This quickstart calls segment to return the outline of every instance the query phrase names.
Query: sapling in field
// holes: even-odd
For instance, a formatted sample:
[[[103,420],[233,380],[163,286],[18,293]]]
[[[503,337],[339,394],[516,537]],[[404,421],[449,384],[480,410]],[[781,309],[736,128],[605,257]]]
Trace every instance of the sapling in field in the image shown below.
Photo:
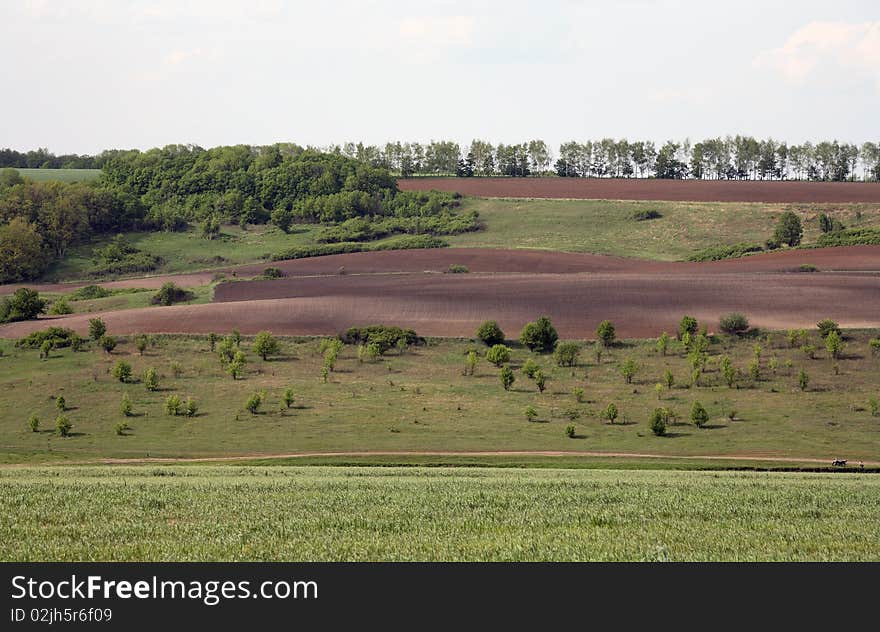
[[[500,372],[500,379],[505,391],[509,391],[513,384],[515,380],[515,376],[513,371],[509,366],[504,366]]]
[[[601,417],[609,422],[609,423],[614,424],[619,414],[618,409],[614,403],[610,403],[601,413]]]
[[[533,406],[529,405],[524,409],[524,414],[529,422],[533,422],[537,418],[538,414],[536,410]]]
[[[702,428],[709,422],[709,415],[707,411],[700,402],[695,401],[693,404],[690,415],[691,422],[698,427]]]
[[[546,385],[546,380],[545,376],[540,369],[534,373],[534,380],[537,387],[542,394],[545,391]]]

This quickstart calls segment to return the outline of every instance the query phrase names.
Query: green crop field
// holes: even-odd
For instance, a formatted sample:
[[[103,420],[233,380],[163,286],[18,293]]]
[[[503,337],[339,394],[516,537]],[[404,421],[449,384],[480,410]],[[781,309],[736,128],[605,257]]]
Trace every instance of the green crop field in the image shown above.
[[[775,223],[784,211],[793,210],[801,216],[804,224],[804,244],[814,241],[820,234],[817,217],[822,212],[832,215],[849,227],[880,227],[880,206],[867,204],[837,205],[783,205],[744,203],[688,203],[590,200],[523,200],[470,198],[464,208],[478,211],[485,225],[484,230],[444,238],[455,247],[529,248],[626,256],[660,260],[682,260],[704,248],[743,243],[762,244],[772,236]],[[630,217],[635,211],[657,210],[663,217],[646,221],[636,221]]]
[[[322,358],[316,339],[283,339],[279,356],[263,362],[252,350],[251,339],[241,342],[248,361],[242,379],[232,380],[203,337],[155,336],[142,357],[131,340],[123,338],[112,354],[103,353],[94,343],[83,351],[53,350],[47,360],[39,360],[39,350],[15,348],[10,340],[1,343],[0,390],[5,411],[0,420],[0,459],[9,462],[68,462],[103,458],[210,457],[337,451],[551,451],[648,453],[663,456],[737,455],[750,458],[814,458],[826,467],[834,457],[877,462],[880,443],[880,416],[871,415],[870,400],[880,396],[880,359],[871,356],[867,342],[876,332],[848,332],[847,348],[836,369],[820,344],[813,360],[779,334],[760,339],[762,354],[758,382],[748,375],[756,340],[732,341],[720,336],[710,349],[708,362],[698,385],[691,384],[692,365],[677,342],[664,357],[655,350],[653,341],[626,341],[604,352],[598,364],[592,343],[585,345],[577,367],[557,367],[551,357],[514,347],[510,363],[517,378],[510,391],[503,390],[497,368],[481,358],[473,376],[462,375],[468,348],[485,349],[464,341],[435,341],[399,355],[393,350],[377,361],[358,361],[355,346],[344,346],[326,384],[321,377]],[[665,437],[654,436],[647,426],[653,409],[663,406],[679,416]],[[196,417],[168,416],[163,406],[170,395],[197,400],[200,409]],[[57,395],[64,395],[74,435],[66,438],[54,435]],[[520,369],[528,358],[538,363],[548,379],[544,394]],[[741,374],[734,389],[724,383],[718,366],[726,353]],[[697,428],[688,421],[694,401],[702,402],[711,417],[705,428]],[[148,392],[139,379],[150,366],[160,373],[160,391]],[[119,360],[132,365],[134,382],[121,383],[110,374]],[[630,358],[640,365],[631,385],[620,374],[621,365]],[[267,395],[257,415],[246,411],[245,402],[254,392]],[[613,402],[621,412],[613,425],[602,419],[601,410]],[[676,380],[671,390],[655,391],[668,367]],[[132,416],[125,418],[119,407],[124,394],[133,402]],[[282,392],[290,387],[296,399],[289,410],[281,402]],[[797,378],[802,367],[810,377],[808,390],[801,392]],[[39,431],[33,433],[26,422],[33,413],[41,419]],[[125,420],[131,429],[117,436],[115,425]],[[568,439],[564,429],[573,422],[577,437]],[[528,421],[524,410],[533,405],[537,419]],[[578,387],[584,390],[580,403],[572,392]]]
[[[638,560],[661,561],[714,560],[880,560],[880,476],[820,474],[638,471],[381,468],[106,467],[102,468],[0,468],[0,559],[8,561],[126,560],[173,561],[242,561],[246,560],[331,561],[487,560],[494,561]]]
[[[22,176],[37,181],[85,182],[96,179],[101,175],[101,169],[62,169],[20,168],[16,169]]]

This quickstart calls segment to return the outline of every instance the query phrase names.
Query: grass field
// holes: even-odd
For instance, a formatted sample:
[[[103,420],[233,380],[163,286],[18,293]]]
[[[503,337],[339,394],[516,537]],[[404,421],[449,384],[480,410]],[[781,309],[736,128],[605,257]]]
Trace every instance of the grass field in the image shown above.
[[[0,559],[11,561],[126,560],[173,561],[367,561],[491,560],[496,561],[638,560],[655,561],[720,560],[879,560],[880,552],[880,477],[863,475],[543,470],[380,468],[16,468],[0,470]]]
[[[838,218],[848,227],[880,227],[880,206],[867,204],[841,205],[781,205],[746,203],[694,203],[587,200],[514,200],[469,198],[465,208],[479,211],[485,230],[445,238],[454,247],[530,248],[626,256],[660,260],[682,260],[699,250],[720,245],[731,245],[744,242],[762,244],[772,236],[776,221],[783,211],[793,210],[803,218],[805,244],[819,237],[818,214],[824,212]],[[662,218],[646,221],[631,220],[632,213],[641,210],[655,210],[661,212]]]
[[[128,289],[124,290],[117,290],[110,296],[100,298],[84,300],[69,300],[74,293],[63,293],[47,292],[40,295],[50,302],[48,310],[52,310],[52,304],[62,298],[67,299],[67,303],[74,313],[96,313],[108,311],[139,308],[152,306],[152,298],[156,295],[156,290],[140,289]],[[192,297],[188,300],[178,304],[198,304],[211,302],[215,285],[208,285],[187,287],[187,291],[192,292]]]
[[[37,181],[51,181],[55,180],[65,182],[84,182],[96,179],[101,175],[101,169],[42,169],[38,168],[32,169],[25,168],[15,169],[24,177]]]
[[[517,378],[510,393],[502,390],[498,369],[481,359],[474,376],[463,376],[464,356],[471,342],[449,340],[419,347],[399,357],[393,351],[377,362],[358,362],[354,346],[345,346],[327,384],[320,379],[322,361],[316,339],[283,340],[281,355],[264,363],[251,351],[248,339],[241,344],[249,359],[243,379],[231,380],[204,338],[157,337],[143,357],[124,339],[111,356],[95,348],[85,351],[56,350],[43,362],[36,350],[17,349],[6,340],[0,360],[0,398],[5,412],[0,419],[1,459],[6,462],[66,462],[101,458],[206,457],[336,451],[487,451],[533,450],[647,453],[662,455],[727,455],[821,459],[823,466],[835,457],[876,461],[880,444],[880,419],[869,411],[869,398],[880,396],[880,360],[871,357],[866,341],[877,332],[852,332],[837,375],[822,349],[812,361],[777,334],[763,342],[760,382],[747,377],[755,341],[718,342],[711,347],[709,364],[698,387],[690,384],[691,366],[677,343],[666,357],[656,352],[652,341],[628,341],[605,353],[598,365],[591,345],[583,350],[578,367],[560,369],[551,358],[515,348],[511,360]],[[132,364],[136,379],[150,366],[161,374],[160,391],[148,392],[140,382],[122,384],[109,373],[119,359]],[[666,437],[655,437],[646,426],[652,410],[660,405],[673,409],[680,419]],[[171,394],[197,399],[200,409],[195,418],[167,416],[163,402]],[[57,395],[65,396],[74,436],[64,438],[53,435]],[[718,366],[721,354],[729,354],[742,375],[737,389],[723,385]],[[548,379],[544,394],[518,369],[528,357],[538,362]],[[712,417],[702,430],[687,422],[693,401],[701,401]],[[259,415],[249,414],[243,404],[252,393],[266,390],[266,400]],[[621,364],[631,357],[641,366],[630,385],[620,375]],[[675,377],[676,386],[658,396],[654,389],[668,367]],[[599,413],[612,401],[621,411],[616,424],[605,423]],[[134,416],[125,419],[119,408],[124,393],[132,399]],[[291,386],[297,399],[291,409],[282,408],[281,394]],[[809,390],[801,393],[796,378],[802,366],[810,376]],[[564,436],[570,413],[576,416],[577,438]],[[32,413],[42,420],[40,432],[31,432],[26,422]],[[125,420],[132,429],[119,437],[113,428]],[[524,410],[534,405],[538,420],[527,422]],[[577,402],[572,390],[584,388],[584,402]],[[769,367],[773,357],[779,362],[775,374]]]

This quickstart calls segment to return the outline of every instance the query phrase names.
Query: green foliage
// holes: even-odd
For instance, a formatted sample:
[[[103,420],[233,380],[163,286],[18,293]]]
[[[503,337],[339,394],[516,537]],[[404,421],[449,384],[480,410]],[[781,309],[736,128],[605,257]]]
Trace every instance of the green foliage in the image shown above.
[[[253,415],[257,415],[263,403],[263,394],[260,392],[253,392],[248,398],[245,403],[245,409]]]
[[[49,340],[45,340],[42,344],[40,348],[40,359],[48,359],[51,351],[53,348],[53,343]]]
[[[825,338],[825,346],[828,353],[835,360],[840,357],[845,347],[841,335],[838,330],[831,329]]]
[[[585,400],[585,390],[580,387],[575,387],[572,391],[572,395],[573,395],[577,403],[583,403]]]
[[[817,323],[817,327],[822,338],[826,338],[831,332],[835,332],[839,335],[842,334],[838,323],[831,319],[824,319]]]
[[[265,361],[267,360],[268,356],[278,354],[280,350],[280,346],[277,340],[273,337],[269,331],[261,331],[255,336],[253,351]]]
[[[662,215],[659,211],[651,209],[653,210],[637,210],[633,211],[630,215],[630,219],[637,221],[645,221],[662,218]]]
[[[101,339],[105,334],[107,330],[106,325],[102,319],[98,317],[89,320],[89,336],[92,340],[97,341]]]
[[[73,426],[69,419],[64,415],[58,415],[56,418],[55,428],[56,426],[56,435],[63,437],[69,437],[71,433]]]
[[[660,336],[657,341],[656,345],[656,349],[661,355],[665,356],[668,350],[670,338],[668,334],[664,331]]]
[[[469,269],[467,266],[460,264],[450,264],[447,270],[448,273],[453,274],[462,274],[469,273]]]
[[[673,388],[675,381],[674,376],[672,372],[669,368],[665,368],[664,374],[663,383],[667,389],[671,390]]]
[[[68,315],[73,313],[73,308],[69,304],[66,298],[62,297],[57,300],[53,302],[49,311],[50,315]]]
[[[197,402],[191,398],[188,397],[183,409],[183,414],[187,417],[191,418],[196,416],[198,412],[199,407]]]
[[[878,398],[875,396],[871,396],[868,401],[868,406],[870,413],[872,417],[880,415],[880,402],[878,402]]]
[[[815,355],[816,347],[811,344],[806,344],[801,346],[801,351],[810,359],[814,359]]]
[[[131,365],[123,361],[117,361],[112,370],[112,374],[114,378],[123,383],[126,383],[130,381],[132,377],[132,369]]]
[[[289,387],[284,390],[282,397],[282,402],[287,409],[291,408],[295,400],[294,392],[292,388]]]
[[[55,403],[56,407],[59,411],[64,412],[67,410],[67,406],[66,399],[60,395],[55,398]]]
[[[871,353],[871,355],[875,357],[880,356],[880,338],[874,338],[869,341],[869,346]]]
[[[28,427],[33,433],[39,432],[40,418],[36,414],[32,414],[28,419]]]
[[[709,421],[709,415],[707,411],[699,401],[695,401],[692,406],[690,414],[690,419],[693,424],[702,429]]]
[[[381,355],[396,345],[399,340],[403,339],[410,345],[418,344],[420,339],[413,329],[402,329],[398,327],[381,325],[372,325],[365,327],[353,327],[348,329],[343,338],[346,343],[353,344],[376,344],[379,349]]]
[[[285,276],[283,272],[280,268],[276,267],[268,267],[263,270],[262,276],[267,279],[275,279],[282,278]]]
[[[524,414],[527,419],[527,421],[532,422],[536,420],[538,416],[536,409],[532,405],[528,405],[524,410]]]
[[[384,251],[391,250],[420,249],[444,248],[449,246],[447,242],[439,238],[427,235],[409,235],[392,238],[378,243],[365,243],[345,242],[329,244],[319,244],[295,247],[290,249],[272,254],[271,260],[278,261],[348,253]]]
[[[760,364],[758,360],[755,360],[749,364],[749,374],[752,380],[756,382],[760,381],[761,375]]]
[[[760,252],[764,250],[763,246],[759,244],[741,243],[727,246],[715,246],[703,249],[694,253],[687,257],[687,260],[693,262],[700,262],[715,261],[734,258],[741,258],[751,253]]]
[[[105,277],[113,275],[151,272],[164,263],[162,258],[142,251],[129,244],[123,235],[117,235],[106,247],[94,249],[95,262],[89,272],[92,277]],[[181,231],[186,225],[185,220],[174,228]]]
[[[483,322],[476,332],[476,337],[488,346],[491,346],[504,343],[506,337],[496,321],[491,320]]]
[[[678,329],[678,334],[679,340],[684,340],[685,332],[691,336],[695,335],[699,329],[698,321],[693,317],[686,315],[685,314],[680,321]]]
[[[509,391],[513,384],[515,380],[515,376],[513,370],[507,366],[503,366],[500,372],[500,379],[505,391]]]
[[[502,344],[496,344],[487,350],[486,356],[486,360],[497,367],[501,367],[505,363],[509,362],[510,358],[510,349],[506,346]]]
[[[475,372],[478,360],[478,356],[474,350],[469,350],[466,356],[464,374],[465,375],[473,376]]]
[[[719,329],[726,334],[735,335],[740,335],[748,331],[750,326],[747,317],[741,313],[737,312],[733,312],[721,317],[719,323]]]
[[[609,423],[614,424],[616,419],[618,418],[619,412],[617,406],[613,403],[609,403],[607,407],[601,412],[601,418],[608,421]]]
[[[50,327],[46,329],[35,331],[27,336],[16,341],[15,346],[19,348],[38,349],[42,348],[45,342],[49,341],[54,349],[72,346],[74,340],[80,338],[73,330],[57,327]]]
[[[125,436],[126,432],[130,430],[130,426],[125,422],[118,422],[114,427],[115,434],[119,436]]]
[[[8,283],[26,281],[39,277],[47,268],[51,260],[37,226],[23,217],[14,217],[7,223],[0,225],[0,283]]]
[[[46,311],[46,301],[40,298],[38,292],[29,288],[18,288],[13,294],[11,298],[5,298],[0,299],[0,322],[14,322],[34,319]]]
[[[155,305],[169,306],[181,302],[189,301],[194,297],[193,293],[177,286],[172,282],[166,282],[160,289],[151,299],[151,303]]]
[[[209,345],[210,350],[212,353],[215,352],[216,344],[220,337],[214,332],[210,332],[207,337]]]
[[[132,416],[133,412],[133,406],[132,402],[128,393],[124,393],[121,400],[120,407],[120,411],[124,416],[128,417]]]
[[[628,384],[632,383],[634,377],[640,368],[637,362],[633,358],[629,358],[621,365],[620,370],[621,374],[624,378],[626,383]]]
[[[800,244],[803,234],[803,229],[801,221],[798,215],[791,211],[786,211],[779,219],[776,226],[773,237],[773,241],[780,244],[784,244],[792,247]]]
[[[243,373],[247,362],[244,353],[239,350],[234,353],[232,360],[226,365],[226,372],[236,381]]]
[[[555,361],[559,367],[572,367],[576,366],[580,354],[581,348],[579,343],[571,341],[567,342],[563,342],[558,344],[554,354]]]
[[[655,408],[649,420],[649,428],[655,436],[664,436],[667,431],[667,426],[669,422],[669,411],[665,408]]]
[[[106,353],[110,354],[114,350],[117,345],[116,339],[112,336],[105,334],[99,338],[98,343],[99,345]]]
[[[801,391],[806,391],[809,385],[809,377],[805,370],[801,368],[798,378],[798,384]]]
[[[217,216],[213,214],[204,218],[201,225],[202,234],[202,238],[212,240],[220,236],[221,231],[221,227],[219,219]]]
[[[575,421],[581,417],[581,413],[580,409],[576,406],[567,406],[563,411],[563,416],[571,421]]]
[[[553,351],[558,340],[558,335],[549,318],[545,316],[541,316],[535,321],[526,324],[521,333],[520,338],[520,342],[532,351],[543,352],[549,352]]]
[[[158,390],[159,386],[159,379],[157,370],[154,368],[147,368],[144,372],[142,380],[147,391],[154,392]]]
[[[576,429],[575,425],[571,424],[568,424],[565,429],[565,433],[568,438],[576,438]]]
[[[113,292],[101,286],[92,284],[77,289],[69,295],[71,301],[75,301],[94,300],[104,298],[111,296]]]
[[[178,416],[182,414],[183,410],[183,404],[180,397],[176,394],[172,394],[167,397],[164,404],[164,408],[166,415],[173,416]]]
[[[546,377],[540,369],[534,373],[534,380],[539,391],[539,392],[543,393],[546,387]]]
[[[601,343],[602,345],[607,347],[613,344],[616,338],[616,330],[613,324],[608,320],[603,320],[599,325],[596,332],[597,338]]]
[[[798,271],[804,273],[813,273],[818,272],[818,268],[814,265],[810,264],[802,264],[798,267]]]
[[[857,229],[843,230],[820,235],[814,245],[819,248],[848,246],[859,245],[880,245],[880,229],[876,228],[861,228]]]

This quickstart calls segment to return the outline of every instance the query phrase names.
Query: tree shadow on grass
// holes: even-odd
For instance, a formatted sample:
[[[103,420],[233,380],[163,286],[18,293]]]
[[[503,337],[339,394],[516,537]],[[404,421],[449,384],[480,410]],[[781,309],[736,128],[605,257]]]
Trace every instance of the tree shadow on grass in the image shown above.
[[[709,430],[720,429],[729,427],[725,424],[719,424],[715,423],[717,424],[706,424],[700,429]]]

